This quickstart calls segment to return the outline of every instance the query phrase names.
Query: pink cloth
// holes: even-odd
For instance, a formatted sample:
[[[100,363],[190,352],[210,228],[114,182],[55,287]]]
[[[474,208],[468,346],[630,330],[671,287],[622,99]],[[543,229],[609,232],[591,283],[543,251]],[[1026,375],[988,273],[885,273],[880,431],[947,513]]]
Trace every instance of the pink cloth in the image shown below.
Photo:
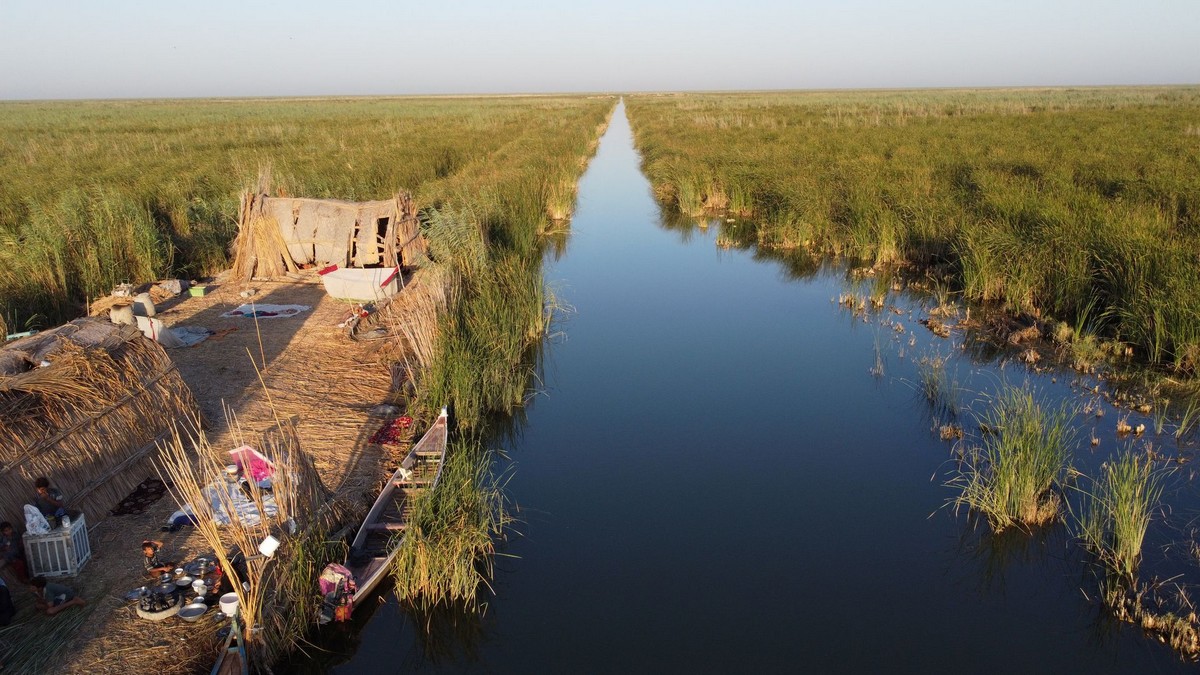
[[[242,446],[230,452],[234,462],[244,474],[256,482],[273,477],[275,470],[273,464],[266,458],[249,446]]]

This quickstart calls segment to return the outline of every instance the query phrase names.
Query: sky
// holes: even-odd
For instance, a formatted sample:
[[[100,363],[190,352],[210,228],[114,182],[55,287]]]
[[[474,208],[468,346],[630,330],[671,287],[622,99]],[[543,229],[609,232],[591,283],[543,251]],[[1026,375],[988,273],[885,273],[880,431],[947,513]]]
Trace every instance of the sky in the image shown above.
[[[929,0],[923,3],[876,0],[713,1],[589,0],[550,2],[451,0],[394,1],[118,0],[0,0],[0,99],[192,97],[867,88],[1035,86],[1200,83],[1200,0]]]

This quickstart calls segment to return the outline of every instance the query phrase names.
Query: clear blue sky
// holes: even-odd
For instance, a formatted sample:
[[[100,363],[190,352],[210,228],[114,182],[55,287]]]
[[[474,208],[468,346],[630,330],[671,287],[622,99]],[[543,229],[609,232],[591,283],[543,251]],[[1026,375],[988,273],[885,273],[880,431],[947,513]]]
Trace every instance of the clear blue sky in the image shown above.
[[[712,1],[580,0],[557,2],[424,0],[420,2],[234,2],[230,0],[92,0],[0,0],[0,99],[675,90],[1200,83],[1200,0],[932,0],[914,3],[879,0]]]

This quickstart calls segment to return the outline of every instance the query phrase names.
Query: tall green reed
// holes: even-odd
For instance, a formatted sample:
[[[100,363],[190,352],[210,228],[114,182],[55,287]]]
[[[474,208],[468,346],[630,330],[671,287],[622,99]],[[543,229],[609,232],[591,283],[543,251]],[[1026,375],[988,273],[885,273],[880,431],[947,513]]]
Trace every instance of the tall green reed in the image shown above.
[[[1060,495],[1064,478],[1070,468],[1076,433],[1071,424],[1072,412],[1065,404],[1057,409],[1047,409],[1025,388],[1006,386],[993,397],[990,410],[982,416],[984,432],[978,445],[969,448],[955,474],[947,483],[960,492],[950,501],[957,507],[965,507],[986,517],[993,529],[998,532],[1011,527],[1029,527],[1047,524],[1059,518],[1062,501]]]

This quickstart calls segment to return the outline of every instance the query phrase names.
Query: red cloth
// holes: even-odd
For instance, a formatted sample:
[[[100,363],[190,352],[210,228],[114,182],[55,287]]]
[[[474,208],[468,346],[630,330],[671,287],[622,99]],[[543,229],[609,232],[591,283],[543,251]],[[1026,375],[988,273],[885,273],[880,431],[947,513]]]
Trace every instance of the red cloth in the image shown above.
[[[403,443],[405,433],[403,432],[413,424],[413,418],[406,416],[402,416],[386,422],[368,441],[373,444],[386,445],[399,445]]]

